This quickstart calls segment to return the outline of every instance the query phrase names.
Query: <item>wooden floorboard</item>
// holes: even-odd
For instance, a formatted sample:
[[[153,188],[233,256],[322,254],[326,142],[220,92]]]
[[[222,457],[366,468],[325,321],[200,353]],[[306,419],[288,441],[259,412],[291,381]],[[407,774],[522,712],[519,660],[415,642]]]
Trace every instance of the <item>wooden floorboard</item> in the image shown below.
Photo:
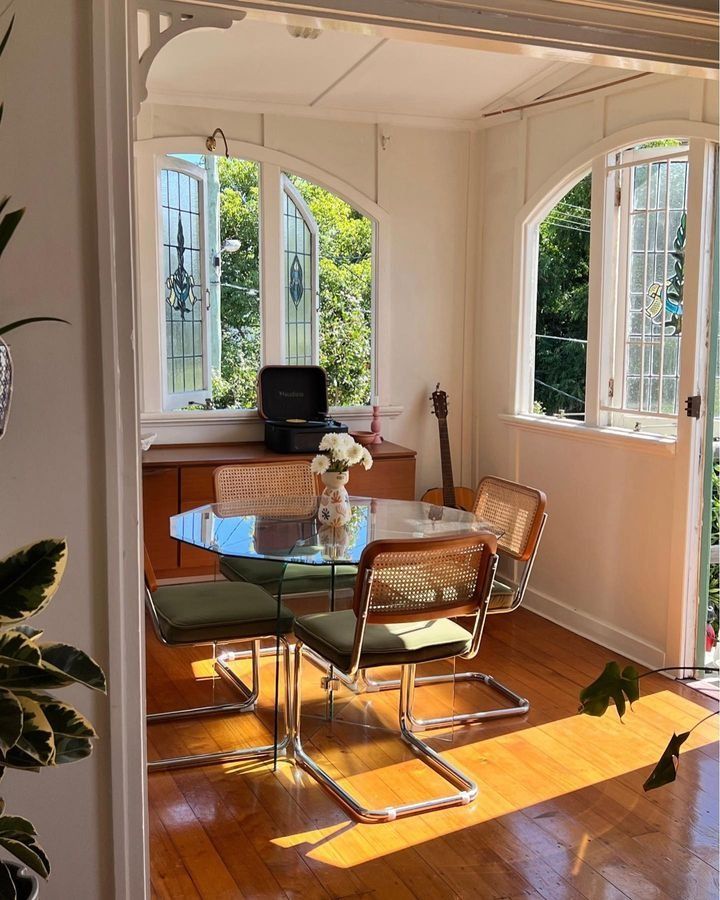
[[[641,786],[672,733],[688,730],[717,703],[659,675],[642,679],[643,697],[621,722],[612,709],[602,720],[577,715],[578,690],[596,677],[608,659],[627,660],[528,612],[489,619],[476,667],[507,682],[532,701],[529,715],[433,735],[429,742],[479,783],[479,797],[472,805],[380,825],[354,824],[306,774],[283,763],[275,774],[265,764],[214,766],[149,775],[151,886],[157,900],[256,898],[439,900],[454,898],[545,898],[549,900],[713,900],[718,897],[718,763],[717,718],[696,728],[684,747],[676,783],[647,794]],[[343,690],[338,699],[336,723],[319,719],[325,704],[318,669],[306,663],[303,676],[305,748],[344,785],[374,806],[437,795],[444,784],[387,731],[395,726],[397,694],[389,691],[355,698]],[[271,737],[273,661],[263,660],[261,702],[257,713],[155,725],[149,727],[149,758],[268,743]],[[147,629],[148,708],[153,711],[232,700],[225,683],[211,678],[207,648],[183,649],[163,647]],[[454,702],[460,712],[489,705],[495,699],[483,686],[465,684],[455,691]],[[434,686],[418,689],[419,715],[442,711],[453,699],[449,687]],[[359,720],[381,728],[358,728]]]

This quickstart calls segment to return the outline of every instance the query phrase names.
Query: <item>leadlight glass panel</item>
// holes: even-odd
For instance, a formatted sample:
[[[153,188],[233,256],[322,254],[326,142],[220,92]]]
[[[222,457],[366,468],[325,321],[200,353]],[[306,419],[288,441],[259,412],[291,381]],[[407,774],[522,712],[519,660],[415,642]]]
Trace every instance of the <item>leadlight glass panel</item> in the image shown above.
[[[629,168],[630,205],[626,230],[620,231],[628,236],[627,260],[625,276],[625,320],[623,409],[643,414],[674,416],[678,415],[678,394],[684,272],[688,167],[687,157],[675,157],[636,164]]]
[[[315,301],[313,288],[314,252],[314,242],[312,233],[300,209],[287,189],[284,193],[284,217],[285,297],[286,358],[287,364],[304,365],[313,364],[313,305]]]
[[[169,394],[185,394],[205,389],[204,348],[205,344],[202,297],[202,222],[200,209],[201,195],[200,181],[187,173],[173,169],[162,169],[160,173],[163,256],[163,288],[165,299],[165,309],[167,390]]]

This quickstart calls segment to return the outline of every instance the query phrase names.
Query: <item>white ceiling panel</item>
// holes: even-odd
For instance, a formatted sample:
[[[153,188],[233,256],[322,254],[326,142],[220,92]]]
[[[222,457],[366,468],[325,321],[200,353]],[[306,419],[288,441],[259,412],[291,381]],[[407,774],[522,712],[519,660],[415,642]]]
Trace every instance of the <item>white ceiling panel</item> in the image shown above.
[[[522,100],[539,95],[585,68],[524,56],[400,40],[341,30],[325,30],[315,39],[293,38],[284,25],[247,18],[226,30],[206,29],[194,30],[173,40],[159,53],[150,70],[148,81],[149,95],[167,99],[177,97],[179,102],[252,104],[321,115],[348,114],[349,118],[365,113],[378,117],[413,117],[467,123],[500,100],[506,106],[517,91]]]
[[[191,31],[172,40],[158,55],[151,68],[148,83],[149,90],[160,93],[203,94],[255,101],[307,105],[375,46],[381,39],[372,36],[340,31],[323,33],[316,40],[291,37],[284,26],[245,19],[226,30],[211,29]]]
[[[372,110],[377,112],[467,119],[479,115],[483,108],[551,65],[548,61],[451,47],[396,41],[389,41],[322,98],[320,105],[357,110]]]

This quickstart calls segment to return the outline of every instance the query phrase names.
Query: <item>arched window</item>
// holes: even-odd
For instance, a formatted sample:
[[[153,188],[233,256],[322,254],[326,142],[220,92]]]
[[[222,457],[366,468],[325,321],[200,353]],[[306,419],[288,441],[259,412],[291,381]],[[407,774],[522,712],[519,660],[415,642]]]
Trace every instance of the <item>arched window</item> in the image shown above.
[[[198,154],[172,154],[156,158],[157,204],[154,210],[158,252],[151,264],[152,223],[149,206],[142,204],[139,219],[143,305],[152,309],[143,319],[144,411],[177,412],[204,409],[254,409],[257,404],[257,374],[264,363],[321,364],[328,374],[328,401],[333,407],[368,406],[373,390],[373,282],[375,222],[334,193],[295,174],[285,173],[277,166],[249,160]],[[148,168],[139,168],[139,196],[150,177]]]
[[[537,242],[534,325],[531,367],[532,379],[525,412],[669,436],[676,435],[678,415],[689,170],[688,141],[671,138],[651,141],[612,153],[594,163],[592,172],[577,179],[557,202],[527,226]]]

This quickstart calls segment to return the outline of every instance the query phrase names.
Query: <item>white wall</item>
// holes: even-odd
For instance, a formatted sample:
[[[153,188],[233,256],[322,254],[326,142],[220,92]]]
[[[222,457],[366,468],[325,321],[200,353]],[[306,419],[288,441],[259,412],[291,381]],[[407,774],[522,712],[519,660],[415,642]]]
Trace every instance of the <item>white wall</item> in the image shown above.
[[[70,558],[63,583],[50,608],[36,618],[50,639],[75,643],[107,665],[107,615],[105,593],[102,395],[99,341],[93,137],[90,4],[81,0],[27,0],[14,6],[15,28],[0,65],[1,92],[5,107],[0,133],[2,192],[13,194],[12,207],[27,206],[27,212],[1,261],[0,323],[33,314],[65,316],[72,325],[40,324],[8,335],[15,363],[15,387],[9,430],[0,443],[0,557],[21,545],[49,536],[67,536]],[[42,891],[43,898],[91,900],[111,896],[112,839],[110,813],[108,700],[75,688],[62,692],[90,717],[102,737],[91,759],[37,775],[7,771],[0,788],[9,812],[28,816],[35,824],[53,867],[50,883]]]
[[[592,144],[628,126],[672,119],[717,122],[717,83],[652,76],[606,97],[587,97],[565,107],[530,111],[524,119],[499,124],[483,133],[483,215],[478,249],[482,256],[477,295],[476,357],[480,362],[479,390],[474,402],[475,442],[474,460],[478,474],[493,472],[540,487],[548,494],[549,521],[529,591],[528,607],[643,662],[662,664],[666,646],[670,572],[675,458],[650,453],[645,449],[576,440],[560,435],[516,428],[498,418],[499,414],[513,412],[513,377],[517,356],[513,333],[513,316],[519,302],[515,277],[519,262],[513,252],[517,216],[525,203],[544,187],[551,186],[564,165],[586,151],[589,164]]]
[[[138,127],[138,140],[208,134],[221,124],[232,146],[233,140],[287,153],[341,181],[379,205],[386,214],[388,229],[381,232],[380,265],[386,267],[377,295],[385,351],[378,381],[382,405],[403,406],[400,417],[383,420],[383,435],[418,451],[417,493],[440,483],[439,455],[436,423],[430,414],[429,395],[438,380],[450,395],[452,410],[450,418],[451,438],[456,457],[456,481],[460,483],[460,413],[462,397],[462,339],[466,289],[466,245],[469,137],[465,133],[352,123],[145,104]],[[159,440],[182,439],[189,442],[211,438],[210,430],[183,433],[177,428],[164,433]],[[146,291],[140,301],[147,306],[157,304],[157,295]],[[243,430],[244,439],[260,439],[258,427]],[[380,131],[388,138],[384,150],[379,139]],[[227,440],[227,429],[218,429],[216,435]],[[352,427],[367,427],[367,423],[353,423]]]

